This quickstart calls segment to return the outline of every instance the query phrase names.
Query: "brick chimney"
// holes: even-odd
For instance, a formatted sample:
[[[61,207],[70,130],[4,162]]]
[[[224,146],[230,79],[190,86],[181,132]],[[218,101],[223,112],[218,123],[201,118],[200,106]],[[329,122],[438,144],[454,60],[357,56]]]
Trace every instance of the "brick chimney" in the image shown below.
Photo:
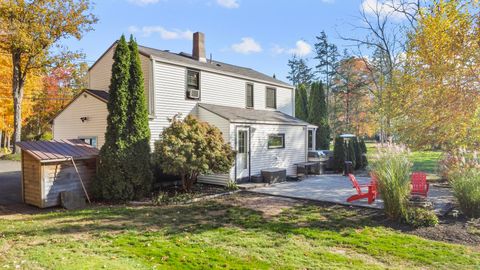
[[[192,55],[193,59],[194,59],[201,62],[207,62],[205,50],[205,38],[204,33],[200,32],[197,32],[193,34],[193,44]]]

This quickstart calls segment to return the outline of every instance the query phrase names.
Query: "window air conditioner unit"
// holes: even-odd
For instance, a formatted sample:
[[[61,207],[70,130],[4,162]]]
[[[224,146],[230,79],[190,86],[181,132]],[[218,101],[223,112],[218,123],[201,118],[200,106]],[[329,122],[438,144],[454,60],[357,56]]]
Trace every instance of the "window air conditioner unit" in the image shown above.
[[[199,99],[200,97],[200,90],[194,89],[189,89],[188,92],[188,97],[194,99]]]

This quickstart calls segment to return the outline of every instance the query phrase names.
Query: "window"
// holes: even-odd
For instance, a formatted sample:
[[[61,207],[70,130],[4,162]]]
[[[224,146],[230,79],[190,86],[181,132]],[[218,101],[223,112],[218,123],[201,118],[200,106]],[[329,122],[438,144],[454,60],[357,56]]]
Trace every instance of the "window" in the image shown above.
[[[88,144],[96,148],[97,146],[97,137],[79,137],[78,139],[83,141]]]
[[[246,146],[247,148],[247,131],[243,131],[243,130],[238,132],[238,153],[241,154],[246,153],[247,151]]]
[[[285,134],[270,134],[268,138],[268,149],[274,149],[285,148]]]
[[[275,109],[277,108],[276,99],[276,90],[275,88],[271,88],[267,87],[266,90],[266,106],[267,108],[271,108]]]
[[[187,97],[191,99],[199,99],[200,97],[200,72],[196,70],[193,70],[187,69],[187,84],[186,88],[187,92]]]
[[[254,85],[251,83],[247,83],[246,86],[246,107],[249,108],[253,108],[254,106]]]

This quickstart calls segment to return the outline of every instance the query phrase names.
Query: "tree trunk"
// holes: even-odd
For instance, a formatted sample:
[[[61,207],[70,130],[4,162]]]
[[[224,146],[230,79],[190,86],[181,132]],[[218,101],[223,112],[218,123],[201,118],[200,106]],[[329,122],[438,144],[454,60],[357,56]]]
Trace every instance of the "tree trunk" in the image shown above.
[[[12,56],[13,73],[12,84],[12,89],[14,109],[14,127],[13,142],[14,146],[13,149],[13,153],[18,153],[19,149],[16,143],[21,141],[22,117],[22,105],[24,90],[24,83],[25,79],[23,75],[20,67],[21,63],[21,55],[15,52]]]
[[[0,130],[0,151],[1,153],[2,144],[3,134],[3,130]]]

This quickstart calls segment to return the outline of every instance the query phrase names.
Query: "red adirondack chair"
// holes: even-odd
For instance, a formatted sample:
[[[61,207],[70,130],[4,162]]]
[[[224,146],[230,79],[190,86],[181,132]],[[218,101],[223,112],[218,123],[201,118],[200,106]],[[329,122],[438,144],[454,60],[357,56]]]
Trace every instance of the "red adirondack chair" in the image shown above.
[[[369,204],[373,203],[375,201],[377,193],[376,189],[376,185],[372,183],[365,185],[360,185],[353,174],[348,174],[348,176],[352,183],[354,188],[357,190],[357,194],[350,196],[347,200],[347,202],[351,202],[357,200],[367,198]],[[363,193],[362,188],[366,188],[364,187],[368,188],[368,192],[364,192]]]
[[[412,187],[411,191],[411,195],[418,195],[422,196],[427,197],[428,192],[429,188],[429,184],[426,179],[427,177],[426,173],[420,172],[413,172],[411,176],[411,187]]]
[[[371,184],[375,186],[376,193],[377,197],[380,193],[379,189],[378,188],[378,180],[376,176],[377,175],[375,175],[372,173],[370,173],[371,180]]]

